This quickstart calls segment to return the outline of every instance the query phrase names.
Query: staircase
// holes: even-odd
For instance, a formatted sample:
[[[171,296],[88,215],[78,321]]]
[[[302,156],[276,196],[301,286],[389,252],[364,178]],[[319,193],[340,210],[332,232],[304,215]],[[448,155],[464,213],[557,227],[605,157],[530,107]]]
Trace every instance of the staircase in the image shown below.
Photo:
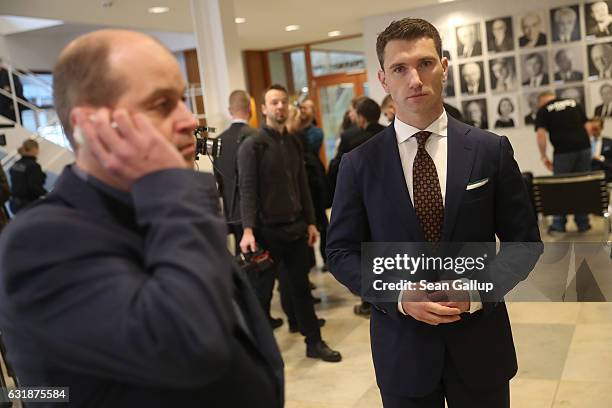
[[[36,140],[40,145],[38,161],[42,168],[47,174],[47,179],[45,187],[48,191],[52,189],[58,176],[64,167],[74,161],[74,155],[64,135],[57,116],[51,107],[40,107],[17,97],[14,90],[14,85],[11,80],[11,91],[0,89],[0,95],[11,98],[16,106],[25,106],[30,109],[25,111],[24,116],[29,114],[33,129],[28,129],[22,126],[20,118],[14,122],[0,115],[0,133],[5,135],[6,145],[0,147],[0,163],[7,174],[9,169],[20,157],[17,149],[22,145],[23,141],[29,138]],[[26,71],[15,69],[12,65],[0,61],[0,68],[6,69],[16,75],[22,82],[29,81],[30,83],[35,82],[37,87],[46,88],[51,95],[51,85],[36,78],[33,74]]]

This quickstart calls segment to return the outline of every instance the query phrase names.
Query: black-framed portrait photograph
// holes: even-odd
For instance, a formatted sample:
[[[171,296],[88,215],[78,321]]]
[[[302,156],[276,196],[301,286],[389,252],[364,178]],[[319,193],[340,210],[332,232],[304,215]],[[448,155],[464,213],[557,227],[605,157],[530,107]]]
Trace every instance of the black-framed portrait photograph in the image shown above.
[[[593,2],[585,3],[585,26],[587,38],[594,38],[607,37],[612,35],[612,14],[610,13],[612,2],[608,1],[597,1]]]
[[[589,79],[591,80],[608,79],[612,79],[612,42],[602,43],[592,44],[587,46],[588,67]]]
[[[484,98],[477,98],[479,99],[465,100],[461,102],[463,117],[465,122],[473,126],[483,129],[489,129],[487,107],[487,100]]]
[[[562,99],[572,99],[578,102],[585,110],[585,92],[583,86],[571,86],[569,87],[559,88],[555,90],[555,94],[557,98]]]
[[[495,96],[491,98],[489,108],[491,128],[495,129],[506,128],[513,128],[520,126],[519,117],[519,107],[516,94],[507,94]]]
[[[481,23],[473,23],[456,27],[455,31],[456,35],[457,53],[457,58],[468,58],[482,56]]]
[[[550,21],[552,42],[557,43],[568,43],[581,40],[580,27],[580,8],[578,4],[575,5],[565,6],[554,8],[550,10]]]
[[[588,115],[602,117],[606,119],[612,119],[612,81],[599,81],[597,82],[592,82],[588,84],[589,92],[588,105],[589,109],[587,111]]]
[[[461,94],[465,96],[477,95],[485,92],[485,83],[483,61],[475,61],[473,62],[469,62],[459,65],[460,84]]]
[[[520,48],[533,48],[547,45],[548,38],[547,19],[544,11],[530,11],[520,16],[518,19],[519,36],[518,41]]]
[[[539,108],[538,103],[538,98],[541,92],[548,91],[551,89],[545,89],[534,92],[524,93],[522,98],[522,102],[523,122],[526,126],[534,126],[537,112]]]
[[[516,61],[514,56],[494,58],[488,61],[489,69],[491,91],[496,93],[514,91],[518,89],[518,83],[516,65]]]
[[[551,50],[551,58],[553,70],[553,81],[555,84],[582,81],[584,77],[584,60],[583,56],[584,48],[577,46],[572,47],[564,47]]]
[[[533,52],[521,55],[521,74],[522,86],[527,87],[534,88],[548,85],[550,84],[548,59],[546,51],[539,51],[537,52]]]
[[[492,53],[506,52],[514,50],[514,38],[512,20],[512,16],[508,16],[504,17],[501,17],[486,21],[485,25],[487,42],[487,50]]]
[[[454,67],[453,65],[449,65],[447,72],[447,78],[445,82],[444,83],[443,93],[443,97],[453,97],[455,96],[454,75]]]

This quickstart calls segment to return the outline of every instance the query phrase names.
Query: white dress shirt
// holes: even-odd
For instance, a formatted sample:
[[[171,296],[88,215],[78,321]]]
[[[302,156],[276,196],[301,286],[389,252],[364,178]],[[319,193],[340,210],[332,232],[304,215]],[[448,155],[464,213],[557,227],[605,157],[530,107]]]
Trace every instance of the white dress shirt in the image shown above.
[[[441,115],[425,129],[423,131],[431,132],[431,136],[427,139],[425,149],[432,159],[435,165],[440,185],[443,204],[445,201],[445,197],[447,174],[447,153],[448,149],[447,144],[448,140],[447,136],[448,118],[444,110]],[[413,203],[413,165],[418,149],[418,144],[415,135],[421,130],[403,122],[396,116],[394,122],[394,127],[396,134],[401,163],[404,176],[411,200]],[[477,291],[470,291],[470,308],[469,312],[472,313],[482,308],[480,297]],[[401,304],[402,293],[400,293],[398,301],[398,308],[399,312],[406,315]]]

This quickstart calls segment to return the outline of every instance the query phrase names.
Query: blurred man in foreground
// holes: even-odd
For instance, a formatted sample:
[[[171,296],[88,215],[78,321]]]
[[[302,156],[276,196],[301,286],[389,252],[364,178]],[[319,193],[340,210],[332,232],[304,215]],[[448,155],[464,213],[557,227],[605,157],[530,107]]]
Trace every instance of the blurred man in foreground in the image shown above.
[[[51,194],[15,218],[3,233],[0,242],[0,327],[7,340],[8,355],[22,386],[69,387],[70,407],[176,406],[275,407],[283,406],[283,367],[279,352],[255,297],[228,254],[225,241],[226,227],[218,208],[218,199],[213,176],[193,171],[195,119],[182,100],[186,86],[176,60],[161,44],[144,34],[120,30],[100,30],[75,39],[62,53],[54,70],[54,97],[58,114],[75,151],[76,163],[65,168]],[[57,406],[50,402],[39,406]]]

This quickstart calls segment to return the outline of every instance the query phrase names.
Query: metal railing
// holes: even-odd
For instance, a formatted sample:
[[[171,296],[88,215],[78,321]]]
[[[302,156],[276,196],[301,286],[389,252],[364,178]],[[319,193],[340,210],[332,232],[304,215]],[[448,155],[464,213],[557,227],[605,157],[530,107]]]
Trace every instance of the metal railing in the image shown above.
[[[17,95],[16,86],[14,78],[17,77],[22,84],[25,82],[36,85],[46,90],[52,95],[52,87],[50,83],[39,78],[32,72],[28,70],[15,68],[14,65],[4,59],[0,63],[0,68],[6,70],[8,75],[10,90],[0,88],[0,96],[10,98],[12,102],[15,119],[9,118],[4,118],[18,127],[23,127],[21,110],[30,110],[33,114],[35,129],[27,129],[34,133],[33,139],[38,141],[45,139],[64,147],[69,147],[67,140],[55,111],[50,107],[42,108],[31,102]],[[3,167],[9,167],[20,157],[17,148],[7,153],[0,162]]]

